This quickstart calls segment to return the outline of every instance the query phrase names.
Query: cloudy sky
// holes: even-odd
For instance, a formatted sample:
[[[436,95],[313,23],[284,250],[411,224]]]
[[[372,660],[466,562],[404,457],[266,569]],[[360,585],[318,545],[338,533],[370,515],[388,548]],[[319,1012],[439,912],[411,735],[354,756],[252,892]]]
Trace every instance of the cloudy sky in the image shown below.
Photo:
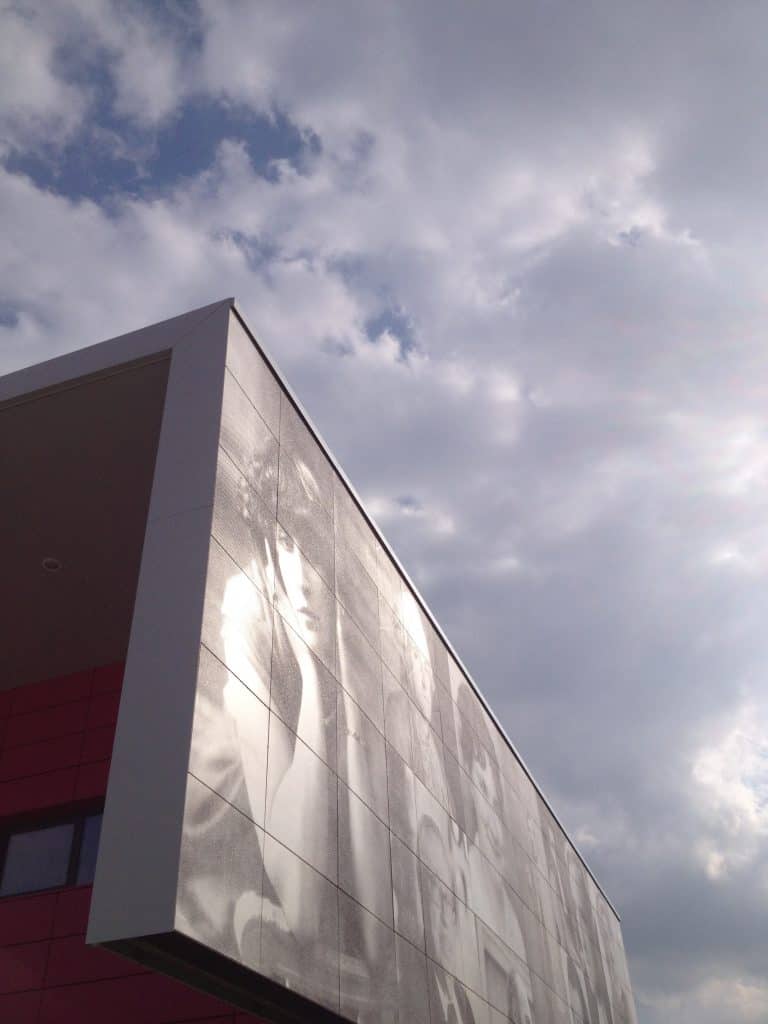
[[[143,4],[110,0],[0,3],[0,373],[231,295],[284,370],[621,912],[641,1024],[742,1024],[768,1021],[768,236],[765,229],[768,194],[768,8],[745,0],[480,2],[230,2]]]

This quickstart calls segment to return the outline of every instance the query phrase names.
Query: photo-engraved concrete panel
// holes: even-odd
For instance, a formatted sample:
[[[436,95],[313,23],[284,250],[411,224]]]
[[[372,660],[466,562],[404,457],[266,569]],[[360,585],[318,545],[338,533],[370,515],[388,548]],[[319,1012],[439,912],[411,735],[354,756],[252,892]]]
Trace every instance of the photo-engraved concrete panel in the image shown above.
[[[337,706],[340,688],[335,678],[304,642],[277,613],[274,619],[270,705],[275,714],[335,772],[337,768]],[[314,694],[312,705],[307,701],[307,691],[311,688]]]
[[[215,539],[211,537],[202,632],[202,641],[207,648],[254,693],[266,704],[269,699],[273,613],[272,605],[262,592],[219,544]]]
[[[352,549],[337,542],[335,550],[336,591],[339,602],[353,619],[364,634],[373,648],[379,653],[379,601],[378,592],[374,582]]]
[[[280,614],[298,635],[314,652],[327,668],[334,672],[335,662],[335,604],[333,594],[297,543],[282,527],[278,527],[277,544],[276,607]]]
[[[189,773],[260,826],[264,826],[267,769],[268,709],[256,696],[213,655],[204,646],[201,650],[189,764]]]
[[[226,353],[226,366],[274,437],[279,437],[280,425],[280,406],[282,390],[272,370],[254,344],[249,334],[236,316],[230,315]],[[229,418],[225,414],[224,423]]]
[[[334,526],[336,547],[348,550],[357,558],[364,570],[375,584],[379,577],[379,544],[370,526],[365,519],[340,476],[336,473],[334,477]]]
[[[424,952],[396,934],[395,939],[395,946],[397,981],[397,1009],[399,1022],[412,1022],[412,1024],[429,1024],[429,1002],[427,972],[427,960]]]
[[[301,740],[286,727],[276,716],[272,715],[270,719],[267,785],[266,830],[323,875],[335,882],[338,874],[338,818],[336,777],[328,766]]]
[[[264,834],[252,821],[218,794],[190,775],[187,789],[178,886],[176,927],[180,932],[253,969],[258,969],[260,958],[262,904],[262,862]]]
[[[391,860],[395,930],[422,951],[425,947],[425,937],[419,861],[414,853],[391,832]]]
[[[415,792],[416,780],[412,771],[391,745],[387,744],[386,749],[388,799],[389,807],[389,822],[392,833],[413,851],[418,849],[418,824]]]
[[[334,482],[334,471],[327,457],[318,444],[290,398],[283,392],[281,396],[280,445],[281,457],[288,457],[299,467],[303,478],[314,499],[323,507],[329,516],[333,516],[334,502],[333,494]]]
[[[338,890],[330,881],[272,838],[267,835],[264,868],[261,967],[264,974],[325,1007],[338,1010],[339,994],[339,945]]]
[[[261,497],[273,517],[277,511],[278,440],[254,407],[234,376],[228,370],[225,375],[220,445],[245,476],[249,484]]]
[[[256,585],[268,601],[272,602],[275,586],[276,538],[276,520],[246,478],[225,453],[221,451],[217,468],[212,535],[236,563]]]
[[[332,517],[321,501],[317,483],[305,465],[297,463],[281,449],[279,467],[278,506],[278,519],[280,524],[296,543],[305,557],[322,578],[328,587],[333,587],[334,567],[334,543]]]
[[[395,937],[393,931],[367,910],[344,893],[339,892],[340,961],[340,990],[342,1015],[349,1020],[382,1024],[396,1024],[398,1017],[397,966],[395,956]]]
[[[337,620],[337,675],[343,688],[365,712],[379,730],[383,731],[383,668],[378,652],[354,620],[342,606],[338,605],[336,610]]]
[[[338,762],[339,776],[359,798],[363,800],[384,822],[388,821],[388,801],[387,797],[385,740],[374,724],[344,691],[340,690],[338,696],[338,716],[340,743]]]
[[[389,832],[386,825],[343,783],[339,781],[338,803],[339,811],[338,861],[339,869],[339,887],[391,928],[393,924],[392,870],[390,856]]]
[[[164,580],[165,605],[142,591],[136,606],[166,618],[183,644],[168,683],[180,696],[173,744],[150,755],[163,772],[163,792],[171,814],[153,813],[154,828],[166,829],[162,887],[174,889],[153,933],[129,928],[105,936],[112,948],[168,969],[271,1019],[444,1024],[635,1024],[634,1009],[618,918],[434,620],[286,385],[229,306],[213,353],[177,360],[181,382],[165,425],[168,452],[184,445],[185,393],[207,392],[199,408],[215,410],[201,445],[203,466],[187,451],[167,461],[188,477],[179,493],[201,499],[195,511],[195,552],[170,521],[171,479],[157,484],[167,557],[157,556],[157,538],[146,548],[160,564],[174,566],[193,592],[181,596],[175,625],[171,582]],[[142,683],[126,674],[126,707]],[[174,652],[169,648],[157,664],[174,666]],[[167,694],[160,703],[166,716],[175,705]],[[151,740],[158,748],[163,731],[155,726]],[[117,827],[105,848],[116,850]],[[151,634],[161,644],[163,622]]]

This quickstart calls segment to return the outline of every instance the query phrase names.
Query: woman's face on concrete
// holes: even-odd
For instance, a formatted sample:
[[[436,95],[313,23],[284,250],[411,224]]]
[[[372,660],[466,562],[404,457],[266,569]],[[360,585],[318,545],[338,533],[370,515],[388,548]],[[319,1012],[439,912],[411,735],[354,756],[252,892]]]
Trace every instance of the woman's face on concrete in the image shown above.
[[[303,557],[293,539],[282,530],[278,539],[278,566],[281,580],[288,601],[298,618],[301,626],[308,631],[316,632],[318,628],[318,618],[309,605],[311,594],[311,586],[305,570]]]

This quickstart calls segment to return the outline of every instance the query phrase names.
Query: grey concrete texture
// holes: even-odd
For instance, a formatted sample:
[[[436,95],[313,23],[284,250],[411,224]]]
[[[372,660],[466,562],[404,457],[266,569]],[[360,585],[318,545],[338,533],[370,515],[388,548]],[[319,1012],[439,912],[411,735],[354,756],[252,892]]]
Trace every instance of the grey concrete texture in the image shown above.
[[[280,395],[276,514],[254,496],[246,479],[216,490],[215,541],[228,556],[229,578],[210,581],[206,597],[207,644],[230,676],[232,688],[244,683],[270,716],[266,774],[244,740],[238,760],[226,776],[253,776],[260,783],[252,813],[243,808],[257,827],[264,806],[265,840],[272,855],[254,860],[254,873],[264,872],[261,907],[247,885],[242,898],[233,888],[202,928],[187,933],[203,942],[216,920],[231,928],[227,907],[240,919],[252,914],[249,932],[261,926],[261,962],[269,974],[350,1020],[518,1021],[602,1019],[616,1024],[635,1020],[617,920],[354,495],[282,387]],[[275,457],[264,432],[274,422],[275,392],[264,384],[269,366],[239,326],[231,335],[227,362],[238,389],[226,389],[223,423],[236,420],[226,408],[229,394],[236,402],[254,445],[240,442],[239,462],[254,474]],[[273,630],[264,626],[270,610],[246,595],[259,579],[264,596],[270,596]],[[237,760],[229,740],[207,751],[211,759]],[[220,478],[233,444],[223,445],[219,456]],[[243,654],[263,637],[264,655]],[[266,404],[243,409],[243,394]],[[263,414],[264,428],[253,429],[253,416]],[[206,887],[204,875],[184,886]],[[321,965],[303,973],[296,964]],[[180,905],[190,898],[181,884]]]

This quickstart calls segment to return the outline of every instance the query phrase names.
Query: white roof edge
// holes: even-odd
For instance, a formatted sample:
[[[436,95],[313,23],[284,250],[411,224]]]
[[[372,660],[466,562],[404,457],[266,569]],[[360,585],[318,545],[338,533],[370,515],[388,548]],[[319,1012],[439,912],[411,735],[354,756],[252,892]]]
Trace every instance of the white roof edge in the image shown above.
[[[223,306],[234,307],[234,298],[228,297],[122,334],[54,355],[47,359],[19,367],[4,374],[0,373],[0,404],[4,405],[39,391],[57,387],[70,381],[93,374],[100,374],[114,365],[144,360],[173,349],[196,324],[205,319]]]

